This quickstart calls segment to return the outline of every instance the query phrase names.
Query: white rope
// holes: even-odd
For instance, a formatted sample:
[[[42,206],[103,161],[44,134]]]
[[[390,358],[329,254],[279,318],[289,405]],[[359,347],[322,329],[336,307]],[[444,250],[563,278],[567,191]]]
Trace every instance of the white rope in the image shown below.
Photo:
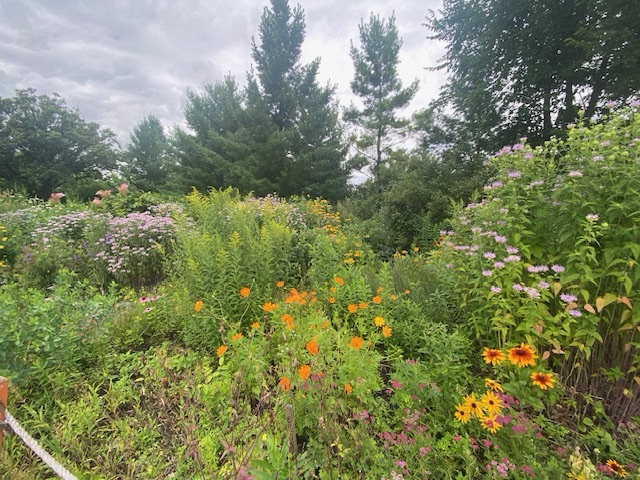
[[[77,480],[77,478],[73,475],[60,464],[48,453],[39,445],[37,441],[30,436],[22,427],[14,417],[10,414],[8,410],[5,410],[6,422],[10,426],[14,433],[18,435],[26,445],[48,465],[58,476],[64,480]]]

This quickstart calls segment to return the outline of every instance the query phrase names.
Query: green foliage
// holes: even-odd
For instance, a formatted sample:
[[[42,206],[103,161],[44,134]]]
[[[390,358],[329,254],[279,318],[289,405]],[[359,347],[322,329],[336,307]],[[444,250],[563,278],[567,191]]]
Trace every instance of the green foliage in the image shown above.
[[[36,96],[35,89],[17,90],[14,98],[0,98],[0,188],[22,189],[30,196],[35,196],[46,200],[54,191],[74,186],[85,178],[101,179],[105,171],[114,169],[116,165],[114,150],[116,144],[115,135],[108,130],[100,129],[97,124],[85,122],[76,110],[69,109],[59,96]]]

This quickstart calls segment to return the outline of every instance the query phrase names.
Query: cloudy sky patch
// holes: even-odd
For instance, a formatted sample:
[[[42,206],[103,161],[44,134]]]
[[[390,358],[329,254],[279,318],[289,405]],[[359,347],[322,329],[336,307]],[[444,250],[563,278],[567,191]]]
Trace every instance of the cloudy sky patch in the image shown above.
[[[68,105],[79,109],[83,117],[115,131],[122,143],[126,143],[130,130],[145,116],[153,112],[168,127],[182,124],[187,89],[197,90],[230,74],[242,85],[251,66],[250,48],[252,35],[257,37],[261,14],[268,0],[0,0],[0,97],[12,97],[16,89],[34,87],[40,95],[57,93],[67,100]],[[410,110],[422,108],[436,97],[444,78],[443,72],[430,72],[424,69],[436,65],[443,52],[442,45],[426,39],[427,31],[422,24],[429,9],[438,9],[442,0],[405,0],[401,3],[382,0],[299,0],[305,12],[306,36],[302,56],[305,63],[317,57],[321,57],[320,82],[334,84],[342,107],[355,100],[349,86],[353,73],[349,50],[351,40],[358,45],[358,26],[362,18],[368,19],[371,12],[387,17],[395,12],[398,29],[404,41],[399,68],[400,77],[406,85],[418,77],[422,86]]]

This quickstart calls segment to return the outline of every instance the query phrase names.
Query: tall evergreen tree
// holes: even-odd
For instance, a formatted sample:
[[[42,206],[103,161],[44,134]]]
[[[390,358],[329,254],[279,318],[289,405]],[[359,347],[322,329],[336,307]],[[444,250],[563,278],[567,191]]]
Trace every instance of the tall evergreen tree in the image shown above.
[[[359,27],[360,46],[351,45],[350,53],[354,64],[355,74],[351,87],[353,93],[362,99],[363,107],[359,109],[353,105],[345,111],[344,117],[346,121],[356,126],[358,133],[356,143],[357,152],[351,163],[355,167],[367,171],[372,175],[375,189],[378,193],[382,190],[381,177],[381,169],[386,161],[394,145],[392,141],[405,132],[408,121],[399,117],[397,112],[407,106],[418,91],[418,80],[404,89],[398,74],[399,53],[402,43],[393,16],[385,21],[378,16],[372,14],[368,22],[362,21]]]
[[[334,97],[334,86],[320,87],[317,78],[320,60],[316,59],[306,66],[300,62],[302,44],[305,37],[304,13],[299,6],[292,10],[286,0],[271,0],[271,8],[264,9],[259,29],[259,40],[252,39],[252,57],[255,63],[256,73],[250,73],[248,77],[247,107],[253,118],[263,118],[266,113],[270,121],[266,124],[262,123],[259,132],[264,142],[264,162],[258,166],[270,183],[277,186],[277,192],[282,195],[307,194],[335,200],[344,197],[346,190],[347,170],[343,167],[344,149]]]
[[[625,101],[637,94],[640,89],[640,4],[636,1],[616,0],[576,0],[521,2],[509,0],[445,0],[439,18],[432,12],[425,25],[434,33],[430,38],[446,42],[446,51],[441,68],[446,68],[450,76],[443,90],[441,103],[452,108],[466,123],[487,150],[494,150],[527,134],[533,143],[539,143],[558,133],[583,110],[589,120],[609,101]]]
[[[169,145],[161,122],[155,115],[149,115],[135,126],[130,136],[130,143],[125,150],[124,155],[127,163],[125,174],[133,185],[143,191],[160,192],[167,183],[172,164],[169,158],[168,151]]]

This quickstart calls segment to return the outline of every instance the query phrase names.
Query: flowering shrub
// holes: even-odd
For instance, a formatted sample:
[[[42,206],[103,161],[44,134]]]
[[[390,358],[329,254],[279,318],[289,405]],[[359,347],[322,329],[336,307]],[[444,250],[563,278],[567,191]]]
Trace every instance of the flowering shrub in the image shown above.
[[[640,112],[636,109],[626,109],[597,125],[572,127],[565,142],[554,140],[535,150],[523,143],[505,148],[490,161],[495,180],[485,188],[486,198],[460,211],[454,235],[446,232],[443,262],[458,274],[460,288],[471,316],[471,325],[482,345],[504,345],[523,341],[536,346],[551,363],[564,383],[580,391],[601,397],[610,414],[619,419],[640,414],[640,386],[636,370],[640,363],[637,345],[639,320],[631,308],[638,300],[640,245],[638,241],[640,198],[636,193],[640,187]]]

